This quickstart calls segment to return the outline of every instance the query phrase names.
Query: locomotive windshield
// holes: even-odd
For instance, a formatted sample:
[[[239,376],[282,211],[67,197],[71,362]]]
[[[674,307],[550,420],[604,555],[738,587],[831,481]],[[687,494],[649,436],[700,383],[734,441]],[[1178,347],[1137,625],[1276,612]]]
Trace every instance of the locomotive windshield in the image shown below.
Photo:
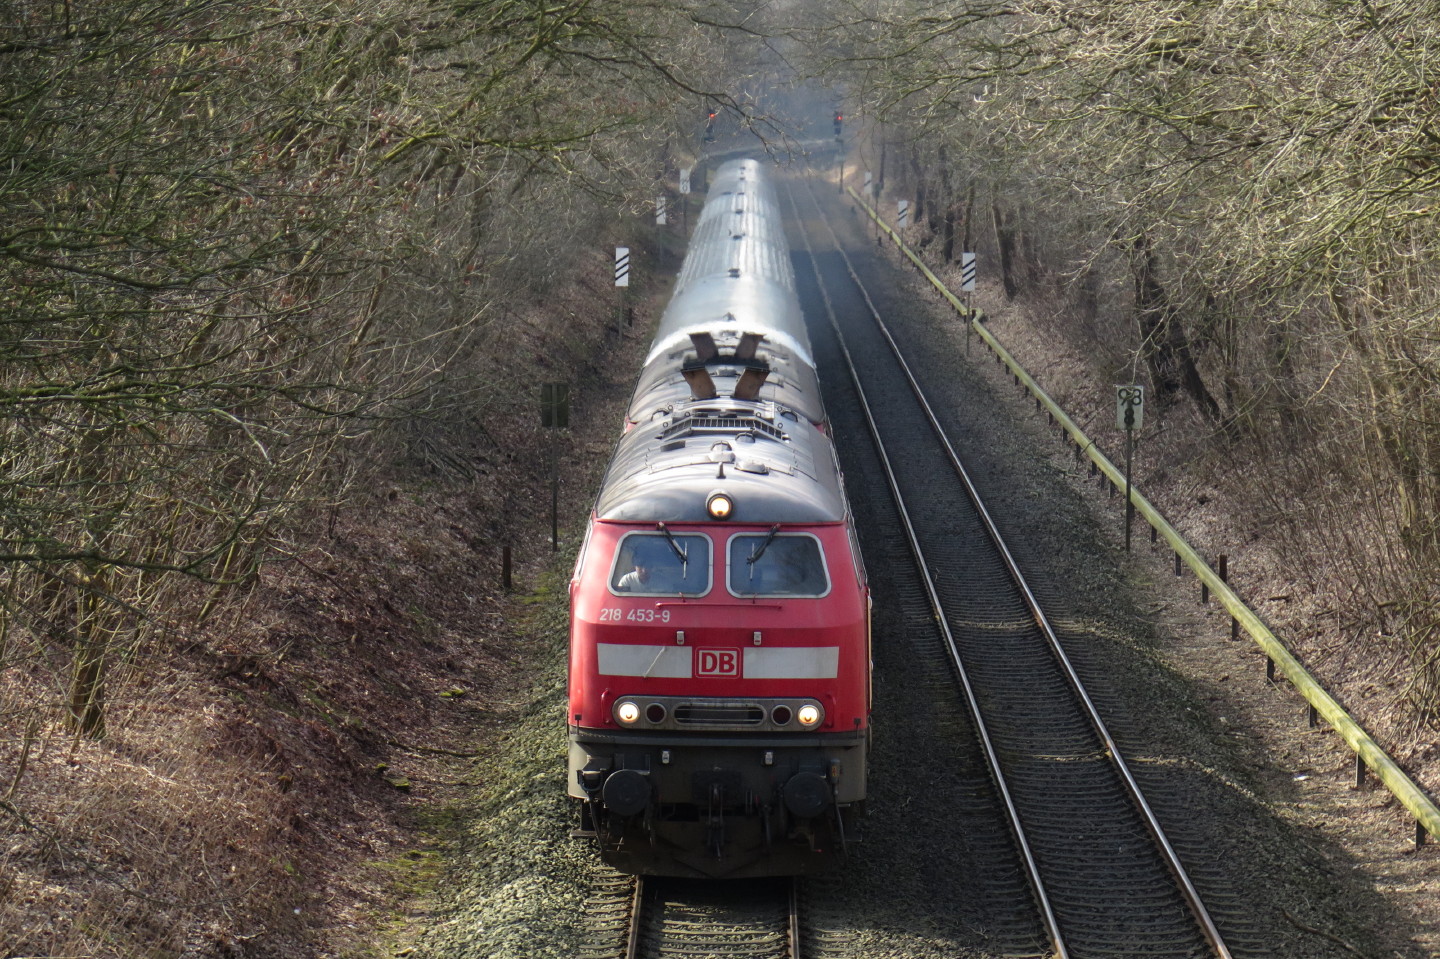
[[[738,596],[822,596],[829,592],[829,583],[820,543],[814,536],[807,534],[779,534],[773,530],[768,532],[738,534],[730,539],[728,551],[728,578],[730,592]]]
[[[707,536],[695,534],[648,533],[632,533],[624,538],[617,553],[618,559],[612,573],[610,585],[613,591],[638,595],[698,595],[707,592],[710,586],[710,542]]]

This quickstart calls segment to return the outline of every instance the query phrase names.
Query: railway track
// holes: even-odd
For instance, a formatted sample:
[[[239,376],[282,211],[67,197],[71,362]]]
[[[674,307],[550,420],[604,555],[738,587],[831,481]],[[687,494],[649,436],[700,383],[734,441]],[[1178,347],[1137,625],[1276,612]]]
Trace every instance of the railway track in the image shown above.
[[[732,959],[810,959],[804,948],[800,880],[770,880],[740,883],[712,882],[656,878],[613,876],[593,890],[587,909],[591,934],[581,959],[653,959],[680,956]]]
[[[920,574],[920,595],[906,598],[908,619],[921,604],[938,628],[909,633],[920,664],[941,656],[949,663],[990,771],[993,801],[1007,825],[1013,848],[1008,854],[1027,879],[1014,895],[1029,902],[1032,925],[1042,931],[1050,955],[1232,956],[1232,951],[1066,655],[877,310],[848,260],[817,196],[803,187],[790,193],[799,229],[793,239],[806,245],[815,280],[826,299],[835,333]],[[1024,921],[1009,936],[1023,941]]]

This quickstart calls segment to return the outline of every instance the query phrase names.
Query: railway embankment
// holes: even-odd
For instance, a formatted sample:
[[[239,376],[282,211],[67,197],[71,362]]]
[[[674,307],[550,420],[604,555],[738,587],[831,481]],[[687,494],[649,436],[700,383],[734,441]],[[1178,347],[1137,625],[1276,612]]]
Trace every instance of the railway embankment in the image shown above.
[[[1054,444],[1049,467],[1070,478],[1121,558],[1119,570],[1154,593],[1148,618],[1172,636],[1155,648],[1157,656],[1192,682],[1225,735],[1251,752],[1250,763],[1279,808],[1333,847],[1366,882],[1414,917],[1417,929],[1436,928],[1440,865],[1433,839],[1416,849],[1416,819],[1372,774],[1357,787],[1355,753],[1267,662],[1267,653],[1232,625],[1232,618],[1186,569],[1181,579],[1173,571],[1174,553],[1163,539],[1153,544],[1143,518],[1136,521],[1131,555],[1123,555],[1123,501],[1107,478],[1097,478],[1023,386],[967,331],[951,307],[888,243],[877,248],[910,279],[949,346],[930,348],[980,364],[1014,413]],[[1182,407],[1148,420],[1135,456],[1134,483],[1212,566],[1226,565],[1229,583],[1319,682],[1396,760],[1422,790],[1435,797],[1440,742],[1434,729],[1418,722],[1407,698],[1409,654],[1396,637],[1355,635],[1360,614],[1346,614],[1346,603],[1367,585],[1339,578],[1325,556],[1305,557],[1327,538],[1304,533],[1305,491],[1326,473],[1296,437],[1274,437],[1258,443],[1217,435]],[[1130,376],[1103,347],[1090,339],[1093,329],[1052,296],[1007,298],[983,273],[971,302],[986,313],[986,327],[1115,463],[1123,463],[1124,434],[1115,429],[1115,386]],[[1295,479],[1288,494],[1256,479],[1261,473]],[[933,271],[952,289],[960,290],[959,267]],[[1420,933],[1420,949],[1436,950],[1434,937]]]

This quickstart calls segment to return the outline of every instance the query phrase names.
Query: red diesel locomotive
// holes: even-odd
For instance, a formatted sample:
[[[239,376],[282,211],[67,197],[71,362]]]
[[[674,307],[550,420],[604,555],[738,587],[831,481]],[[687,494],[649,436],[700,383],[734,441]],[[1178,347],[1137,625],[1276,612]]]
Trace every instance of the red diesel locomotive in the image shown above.
[[[756,160],[739,160],[719,167],[596,502],[571,587],[568,792],[580,805],[582,834],[595,836],[605,861],[632,873],[727,878],[818,872],[832,865],[843,852],[865,799],[870,700],[869,592],[823,406],[775,195]]]

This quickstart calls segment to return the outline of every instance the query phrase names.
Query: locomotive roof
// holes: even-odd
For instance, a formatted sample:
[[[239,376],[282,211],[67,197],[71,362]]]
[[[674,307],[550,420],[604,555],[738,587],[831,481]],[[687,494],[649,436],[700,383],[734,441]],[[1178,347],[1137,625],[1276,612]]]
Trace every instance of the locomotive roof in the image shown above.
[[[597,500],[596,513],[599,519],[620,522],[711,522],[706,512],[707,499],[715,492],[725,491],[735,502],[734,523],[822,523],[843,521],[846,510],[834,448],[826,434],[792,410],[770,402],[742,402],[722,397],[715,400],[688,403],[634,426],[618,442]]]
[[[768,376],[761,387],[758,398],[794,410],[812,423],[821,423],[825,416],[816,370],[804,357],[799,356],[789,339],[773,344],[768,338],[756,348],[756,355],[768,367]],[[656,412],[682,404],[691,398],[692,389],[680,369],[697,352],[688,338],[683,344],[673,343],[673,349],[654,358],[641,372],[626,416],[632,422],[647,420]],[[736,381],[748,364],[732,358],[744,331],[737,326],[713,332],[713,339],[721,354],[720,358],[708,364],[707,368],[722,395],[734,394]]]

